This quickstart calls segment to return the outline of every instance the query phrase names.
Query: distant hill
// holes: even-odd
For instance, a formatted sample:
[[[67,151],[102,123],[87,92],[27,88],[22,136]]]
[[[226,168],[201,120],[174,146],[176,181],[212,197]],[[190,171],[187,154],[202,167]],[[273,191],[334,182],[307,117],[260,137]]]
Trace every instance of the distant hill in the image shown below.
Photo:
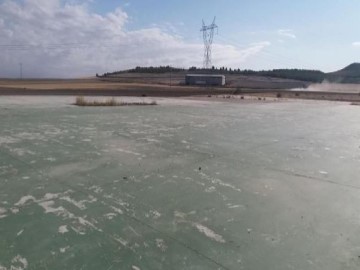
[[[360,84],[360,63],[354,63],[336,72],[327,73],[317,70],[293,69],[280,69],[256,71],[252,70],[247,70],[233,69],[225,67],[214,67],[211,69],[205,69],[194,67],[190,67],[189,69],[175,68],[170,66],[148,67],[137,67],[133,69],[106,73],[97,77],[115,77],[125,73],[143,73],[156,74],[185,72],[198,73],[208,73],[240,75],[251,76],[259,76],[294,80],[313,83],[320,83],[325,80],[330,82],[339,83],[349,83]]]
[[[322,82],[325,78],[325,73],[317,70],[291,69],[277,69],[265,71],[243,70],[224,67],[219,67],[221,68],[214,67],[211,69],[206,69],[194,67],[190,67],[189,69],[176,68],[168,66],[163,66],[155,67],[149,66],[151,67],[137,67],[133,69],[112,72],[101,75],[97,77],[108,78],[113,78],[125,73],[143,73],[154,74],[173,73],[186,72],[198,74],[205,73],[213,74],[212,73],[228,75],[236,75],[272,77],[273,78],[288,79],[307,82],[314,82],[318,83]]]
[[[294,69],[273,69],[275,70],[257,72],[258,74],[256,75],[286,79],[290,79],[299,81],[312,82],[319,83],[323,82],[326,76],[324,72],[316,70]]]
[[[326,74],[326,78],[329,82],[342,83],[356,83],[356,84],[360,83],[360,63],[353,63],[343,69],[340,70],[335,72],[329,73]]]

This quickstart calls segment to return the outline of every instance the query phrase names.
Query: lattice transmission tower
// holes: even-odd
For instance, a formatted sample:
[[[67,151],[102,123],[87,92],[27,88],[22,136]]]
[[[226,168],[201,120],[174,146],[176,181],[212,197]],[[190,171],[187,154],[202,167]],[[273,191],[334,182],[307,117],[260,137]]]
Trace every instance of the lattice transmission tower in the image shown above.
[[[204,59],[203,66],[206,70],[212,68],[212,45],[214,37],[215,29],[218,31],[218,27],[215,23],[216,17],[214,17],[212,24],[207,26],[203,19],[203,25],[200,31],[203,32],[204,48]]]

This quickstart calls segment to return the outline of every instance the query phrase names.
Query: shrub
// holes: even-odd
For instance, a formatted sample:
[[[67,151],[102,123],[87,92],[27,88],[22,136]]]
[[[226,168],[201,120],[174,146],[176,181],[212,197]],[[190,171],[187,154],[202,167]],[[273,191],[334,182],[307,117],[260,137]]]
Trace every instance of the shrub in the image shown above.
[[[107,99],[104,101],[100,101],[92,100],[94,101],[87,100],[82,96],[77,96],[75,102],[73,105],[80,106],[90,106],[94,107],[99,106],[111,106],[109,107],[116,106],[142,106],[153,105],[157,105],[157,103],[156,101],[148,102],[122,102],[116,101],[116,99],[114,97]]]

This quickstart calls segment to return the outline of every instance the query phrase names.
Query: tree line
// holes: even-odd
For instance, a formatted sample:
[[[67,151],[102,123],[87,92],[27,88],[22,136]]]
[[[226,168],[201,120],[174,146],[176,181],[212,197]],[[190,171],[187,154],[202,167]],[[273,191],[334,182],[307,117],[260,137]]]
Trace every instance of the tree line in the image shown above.
[[[118,75],[126,73],[146,73],[157,74],[182,72],[203,73],[214,73],[226,75],[229,74],[261,76],[273,77],[277,78],[298,80],[302,81],[317,82],[322,82],[326,77],[326,73],[318,70],[294,69],[281,69],[267,70],[257,71],[245,69],[245,70],[222,67],[218,68],[213,66],[211,69],[207,69],[199,68],[193,66],[188,69],[171,67],[172,66],[144,67],[137,66],[136,68],[127,70],[117,71],[109,73],[106,73],[100,76],[97,73],[97,77],[115,77]]]

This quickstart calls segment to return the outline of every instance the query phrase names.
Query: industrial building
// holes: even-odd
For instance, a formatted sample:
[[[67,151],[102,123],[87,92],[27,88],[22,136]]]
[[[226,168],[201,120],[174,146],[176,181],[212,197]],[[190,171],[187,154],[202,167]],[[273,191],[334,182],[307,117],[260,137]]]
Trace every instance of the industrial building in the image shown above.
[[[213,86],[224,86],[226,82],[226,79],[224,75],[215,75],[197,74],[188,74],[187,76],[186,74],[185,81],[186,85],[194,85]]]

